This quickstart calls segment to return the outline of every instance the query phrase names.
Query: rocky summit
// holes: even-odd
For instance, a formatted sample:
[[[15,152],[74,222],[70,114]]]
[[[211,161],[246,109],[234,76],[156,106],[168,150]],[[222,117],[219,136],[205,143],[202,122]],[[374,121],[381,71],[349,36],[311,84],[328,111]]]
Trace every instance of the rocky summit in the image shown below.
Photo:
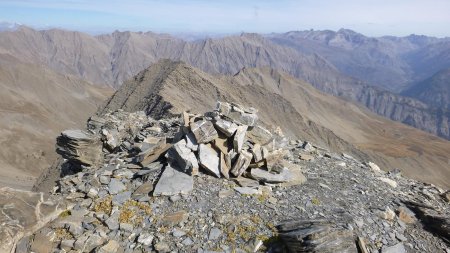
[[[404,178],[399,171],[384,172],[372,161],[361,161],[347,154],[332,152],[306,140],[294,140],[284,136],[281,130],[270,131],[259,119],[257,109],[233,103],[218,102],[215,109],[202,115],[184,111],[179,117],[167,117],[156,120],[142,112],[127,112],[120,110],[89,118],[87,130],[65,130],[57,140],[57,149],[61,157],[59,165],[53,167],[39,183],[51,185],[53,173],[59,176],[50,194],[23,192],[19,194],[11,193],[11,189],[1,189],[0,242],[2,252],[278,252],[396,252],[449,252],[450,235],[449,208],[449,193],[436,186]]]

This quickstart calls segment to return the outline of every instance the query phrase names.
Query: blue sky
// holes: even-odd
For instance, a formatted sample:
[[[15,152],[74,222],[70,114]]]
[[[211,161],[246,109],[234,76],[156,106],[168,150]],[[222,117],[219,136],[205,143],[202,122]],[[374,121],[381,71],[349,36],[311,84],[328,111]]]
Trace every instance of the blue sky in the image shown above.
[[[147,31],[175,33],[226,33],[253,32],[263,33],[313,29],[321,30],[326,29],[337,30],[341,28],[349,28],[370,36],[422,34],[441,37],[450,36],[450,0],[328,0],[280,0],[276,1],[262,0],[234,0],[224,1],[188,0],[132,0],[126,1],[108,0],[0,0],[0,21],[16,22],[38,28],[57,27],[94,33],[122,30]]]

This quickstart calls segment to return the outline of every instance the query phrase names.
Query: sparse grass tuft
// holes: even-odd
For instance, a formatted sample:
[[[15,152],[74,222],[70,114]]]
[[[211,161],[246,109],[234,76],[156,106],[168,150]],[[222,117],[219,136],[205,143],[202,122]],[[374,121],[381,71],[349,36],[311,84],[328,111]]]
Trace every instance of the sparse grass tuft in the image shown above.
[[[112,197],[110,196],[108,196],[104,198],[96,203],[93,208],[95,212],[102,212],[106,214],[110,215],[112,210]]]
[[[56,240],[63,240],[68,239],[66,240],[74,239],[73,235],[68,231],[64,228],[58,228],[55,230],[55,234]]]
[[[315,198],[312,198],[311,202],[313,203],[311,204],[318,205],[320,204],[320,200],[318,198],[314,197]]]
[[[133,217],[135,216],[135,212],[134,211],[127,208],[121,211],[118,219],[120,223],[130,223],[131,225]]]
[[[67,217],[71,215],[71,211],[70,210],[66,210],[64,211],[59,214],[59,218],[63,218]]]

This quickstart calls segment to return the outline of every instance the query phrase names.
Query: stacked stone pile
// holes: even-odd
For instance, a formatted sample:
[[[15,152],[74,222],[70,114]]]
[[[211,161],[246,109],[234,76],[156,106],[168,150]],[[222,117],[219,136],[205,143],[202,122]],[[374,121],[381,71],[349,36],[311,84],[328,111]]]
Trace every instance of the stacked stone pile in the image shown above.
[[[169,164],[165,169],[153,193],[154,196],[163,195],[173,195],[186,192],[193,188],[180,182],[193,182],[185,175],[194,176],[198,175],[200,168],[206,173],[216,177],[225,179],[244,177],[252,179],[262,183],[301,183],[306,181],[297,167],[293,169],[283,157],[287,155],[289,151],[285,149],[288,143],[287,139],[277,134],[273,134],[263,127],[256,124],[258,119],[255,108],[245,109],[235,104],[219,102],[215,111],[201,115],[196,115],[185,112],[183,113],[181,130],[166,154]],[[155,145],[144,154],[140,154],[135,160],[143,166],[157,159],[158,155],[167,149],[169,145],[164,140],[154,140]],[[258,187],[240,187],[239,191],[256,191]],[[151,160],[147,154],[155,154]]]
[[[94,166],[102,164],[103,162],[102,142],[98,136],[92,134],[86,131],[80,130],[67,130],[62,132],[60,136],[57,139],[57,147],[56,151],[64,158],[76,163],[83,165],[90,166]]]

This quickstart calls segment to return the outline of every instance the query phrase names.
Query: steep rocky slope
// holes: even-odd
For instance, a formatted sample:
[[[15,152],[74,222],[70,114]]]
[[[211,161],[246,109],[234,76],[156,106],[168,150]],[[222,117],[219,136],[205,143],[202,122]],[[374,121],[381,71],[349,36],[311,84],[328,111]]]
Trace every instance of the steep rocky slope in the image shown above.
[[[319,92],[312,86],[281,72],[268,69],[244,69],[233,77],[219,76],[214,77],[180,62],[164,60],[143,71],[123,85],[98,113],[102,114],[119,109],[130,111],[142,110],[157,118],[167,115],[178,114],[185,110],[204,112],[219,100],[232,101],[257,108],[263,122],[272,127],[281,126],[286,134],[313,141],[322,146],[345,151],[365,159],[371,158],[386,168],[400,168],[408,176],[442,185],[448,185],[449,170],[448,165],[450,143],[404,125],[387,120],[353,104]],[[354,145],[365,152],[364,155]]]
[[[402,92],[404,95],[416,98],[433,107],[441,109],[444,111],[450,110],[450,68],[439,71],[439,72],[430,77]]]
[[[30,188],[33,184],[36,177],[56,159],[54,151],[54,138],[63,128],[78,127],[95,111],[97,106],[111,93],[110,89],[100,88],[74,77],[61,75],[43,67],[21,62],[9,55],[0,55],[0,86],[2,91],[0,95],[0,139],[2,147],[0,154],[0,186],[11,186],[19,188]]]

